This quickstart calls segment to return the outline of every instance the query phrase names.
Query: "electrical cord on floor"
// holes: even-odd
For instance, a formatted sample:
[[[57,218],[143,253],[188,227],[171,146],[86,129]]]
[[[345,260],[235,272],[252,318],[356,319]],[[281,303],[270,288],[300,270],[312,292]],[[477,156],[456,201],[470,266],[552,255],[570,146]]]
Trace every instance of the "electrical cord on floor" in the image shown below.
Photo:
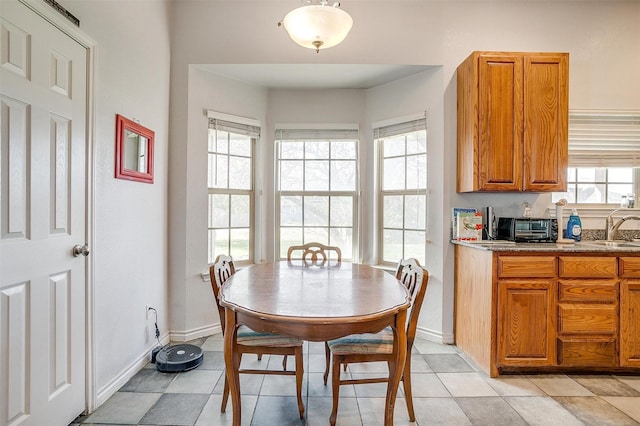
[[[158,325],[157,313],[156,309],[152,307],[148,307],[148,310],[154,312],[154,317],[155,335],[157,343],[156,347],[152,349],[151,356],[151,363],[156,363],[156,359],[158,354],[169,346],[169,342],[167,345],[162,345],[159,339],[160,333]]]
[[[162,345],[159,340],[160,332],[158,327],[157,312],[155,308],[151,307],[149,307],[148,310],[152,310],[154,313],[155,319],[154,323],[155,327],[155,336],[158,343],[158,345],[162,346]]]

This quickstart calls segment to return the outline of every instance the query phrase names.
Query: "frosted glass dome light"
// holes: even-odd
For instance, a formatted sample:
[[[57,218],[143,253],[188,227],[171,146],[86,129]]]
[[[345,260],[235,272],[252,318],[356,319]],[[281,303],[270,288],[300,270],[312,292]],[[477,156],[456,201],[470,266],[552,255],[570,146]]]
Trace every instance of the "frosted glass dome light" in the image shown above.
[[[332,6],[328,6],[326,0],[322,0],[320,4],[311,4],[302,6],[291,11],[284,18],[278,25],[283,25],[286,30],[293,41],[304,47],[314,49],[318,52],[321,49],[329,48],[337,45],[343,41],[353,26],[353,20],[349,14],[340,8],[338,1]]]

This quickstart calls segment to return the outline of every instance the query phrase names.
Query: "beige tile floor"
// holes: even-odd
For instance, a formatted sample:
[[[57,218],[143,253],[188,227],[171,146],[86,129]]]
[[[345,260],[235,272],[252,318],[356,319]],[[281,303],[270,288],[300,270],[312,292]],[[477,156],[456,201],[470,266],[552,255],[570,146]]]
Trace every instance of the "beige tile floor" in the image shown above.
[[[399,391],[395,412],[395,425],[617,425],[640,425],[640,376],[588,375],[513,375],[491,379],[468,362],[455,346],[437,344],[417,338],[412,356],[413,387],[416,423],[409,422],[403,392]],[[204,352],[204,363],[196,369],[181,373],[160,373],[150,363],[90,416],[80,416],[73,424],[79,426],[95,424],[142,425],[231,425],[231,411],[220,413],[224,365],[221,335],[215,335],[191,343],[200,345]],[[322,343],[305,343],[305,375],[303,392],[306,411],[305,420],[299,420],[296,401],[294,377],[241,375],[243,424],[272,426],[289,425],[327,425],[331,409],[331,388],[323,385],[324,348]],[[382,425],[386,384],[341,386],[337,425]],[[349,365],[347,375],[362,377],[386,370],[385,364]],[[260,362],[251,356],[244,356],[243,366],[253,363],[268,364],[270,368],[279,368],[282,358],[265,356]]]

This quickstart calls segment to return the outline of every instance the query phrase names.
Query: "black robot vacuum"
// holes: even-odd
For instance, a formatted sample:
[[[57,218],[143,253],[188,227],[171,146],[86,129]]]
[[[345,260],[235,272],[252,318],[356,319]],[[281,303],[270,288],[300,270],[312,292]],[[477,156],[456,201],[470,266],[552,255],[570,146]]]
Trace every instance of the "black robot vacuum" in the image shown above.
[[[162,372],[181,372],[194,369],[203,363],[203,352],[200,347],[190,344],[176,344],[178,345],[167,346],[162,348],[157,352],[155,360],[157,369]]]

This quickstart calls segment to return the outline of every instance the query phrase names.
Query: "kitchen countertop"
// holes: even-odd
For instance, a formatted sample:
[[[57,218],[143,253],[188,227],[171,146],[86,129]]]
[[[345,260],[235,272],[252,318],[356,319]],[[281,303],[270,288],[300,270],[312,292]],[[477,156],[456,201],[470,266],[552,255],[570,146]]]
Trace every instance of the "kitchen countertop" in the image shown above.
[[[622,252],[629,253],[640,253],[640,243],[636,246],[613,246],[598,245],[592,241],[584,241],[572,244],[542,243],[516,243],[508,241],[488,241],[484,240],[476,242],[454,240],[450,241],[454,244],[475,248],[486,251],[507,252],[556,252],[579,253],[589,252],[608,253],[618,253]]]

